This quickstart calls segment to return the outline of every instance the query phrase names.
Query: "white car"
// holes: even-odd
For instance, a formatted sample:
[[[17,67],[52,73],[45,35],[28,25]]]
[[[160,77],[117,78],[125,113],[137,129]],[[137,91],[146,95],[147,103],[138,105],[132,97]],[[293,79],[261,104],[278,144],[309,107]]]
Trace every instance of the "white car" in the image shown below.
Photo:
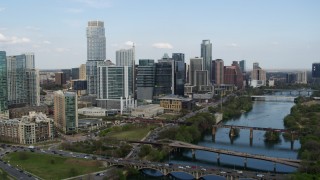
[[[262,174],[256,174],[258,175],[256,176],[261,178],[265,176]]]

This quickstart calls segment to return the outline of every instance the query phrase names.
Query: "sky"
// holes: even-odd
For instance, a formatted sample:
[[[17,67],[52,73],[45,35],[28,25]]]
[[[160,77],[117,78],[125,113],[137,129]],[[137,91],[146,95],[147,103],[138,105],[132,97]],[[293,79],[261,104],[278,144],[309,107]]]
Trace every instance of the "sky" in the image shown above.
[[[320,1],[315,0],[184,0],[52,0],[1,0],[0,5],[0,51],[6,51],[8,55],[16,55],[27,52],[35,52],[36,68],[43,69],[60,69],[78,67],[86,62],[87,56],[86,51],[86,32],[87,22],[91,20],[100,20],[105,22],[107,58],[115,62],[115,52],[120,49],[130,48],[133,41],[136,46],[136,65],[139,59],[161,59],[164,53],[184,53],[188,64],[191,57],[200,57],[200,45],[203,39],[208,39],[212,42],[213,50],[212,59],[223,59],[226,65],[231,65],[232,61],[246,60],[248,70],[252,67],[252,62],[259,62],[261,67],[267,69],[311,69],[312,62],[320,62]]]

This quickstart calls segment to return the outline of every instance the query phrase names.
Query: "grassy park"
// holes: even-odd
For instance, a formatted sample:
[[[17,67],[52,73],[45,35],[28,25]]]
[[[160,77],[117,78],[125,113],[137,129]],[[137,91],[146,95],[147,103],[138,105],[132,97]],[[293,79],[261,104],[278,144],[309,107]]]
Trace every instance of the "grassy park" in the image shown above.
[[[42,154],[27,152],[17,152],[15,153],[11,153],[6,156],[5,160],[11,163],[11,165],[27,171],[40,177],[44,179],[48,179],[55,180],[67,178],[98,171],[103,170],[104,168],[101,162],[94,160],[77,159],[75,158],[62,157],[54,155]]]
[[[140,140],[148,134],[148,132],[155,126],[140,126],[142,127],[137,127],[133,129],[124,130],[124,131],[115,132],[111,132],[108,137],[119,139],[134,140]]]

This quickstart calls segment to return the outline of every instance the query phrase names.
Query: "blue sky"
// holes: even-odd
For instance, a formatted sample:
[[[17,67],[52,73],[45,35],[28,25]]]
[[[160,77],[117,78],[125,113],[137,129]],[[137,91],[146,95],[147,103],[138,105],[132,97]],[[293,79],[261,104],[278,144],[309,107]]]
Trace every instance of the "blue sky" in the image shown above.
[[[187,64],[190,57],[200,56],[200,44],[203,39],[210,39],[213,44],[213,59],[222,58],[226,65],[230,65],[232,61],[247,60],[247,67],[251,68],[253,62],[259,62],[262,68],[271,69],[311,69],[312,62],[320,62],[320,1],[316,0],[219,0],[105,0],[10,0],[2,0],[0,4],[0,50],[6,50],[8,55],[14,55],[26,52],[34,52],[36,56],[36,67],[42,69],[65,68],[77,67],[81,64],[86,62],[86,28],[88,20],[101,20],[105,22],[107,45],[107,58],[115,62],[115,51],[124,48],[129,48],[128,44],[133,41],[136,45],[136,59],[148,58],[157,60],[161,58],[164,53],[180,52],[185,54]]]

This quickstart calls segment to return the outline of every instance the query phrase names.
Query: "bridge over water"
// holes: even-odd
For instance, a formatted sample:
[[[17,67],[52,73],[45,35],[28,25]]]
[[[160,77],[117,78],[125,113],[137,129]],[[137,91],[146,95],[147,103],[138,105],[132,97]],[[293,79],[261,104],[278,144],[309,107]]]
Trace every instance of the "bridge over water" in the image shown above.
[[[254,96],[251,96],[252,100],[259,101],[266,101],[281,102],[294,102],[294,100],[298,97],[296,96],[284,96],[262,95],[258,95]]]
[[[160,171],[164,176],[167,176],[173,173],[177,172],[181,172],[186,173],[191,175],[196,179],[203,179],[205,176],[212,175],[223,177],[227,179],[231,179],[250,178],[256,179],[257,177],[256,173],[251,171],[232,171],[214,168],[203,167],[193,166],[189,166],[177,164],[168,164],[156,162],[142,161],[138,160],[122,159],[108,159],[104,161],[106,161],[108,166],[124,166],[134,168],[138,170],[148,169]],[[284,179],[286,175],[280,174],[279,174],[262,173],[266,179]]]
[[[196,145],[178,141],[174,141],[168,140],[168,142],[156,142],[136,141],[129,141],[127,142],[133,143],[148,144],[155,145],[159,145],[164,146],[162,145],[168,146],[174,148],[181,148],[193,150],[192,151],[193,156],[195,156],[195,150],[199,150],[217,153],[218,154],[217,158],[218,164],[220,161],[220,154],[242,157],[244,158],[244,165],[246,168],[247,162],[247,158],[256,159],[267,161],[275,163],[278,163],[286,165],[297,168],[300,167],[301,160],[292,159],[284,158],[270,157],[262,155],[252,154],[234,151],[221,149],[207,147],[201,146]]]

